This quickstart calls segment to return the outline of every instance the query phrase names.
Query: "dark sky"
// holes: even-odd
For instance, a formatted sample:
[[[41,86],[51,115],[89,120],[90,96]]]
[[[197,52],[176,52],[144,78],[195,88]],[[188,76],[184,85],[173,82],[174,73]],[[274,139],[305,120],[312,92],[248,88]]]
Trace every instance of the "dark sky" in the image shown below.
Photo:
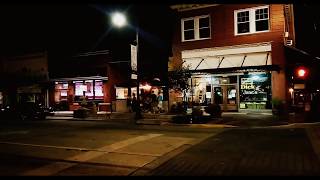
[[[59,64],[70,57],[79,53],[90,51],[109,49],[115,54],[115,60],[127,60],[130,53],[129,44],[134,42],[135,38],[135,29],[137,22],[140,28],[140,51],[142,60],[140,64],[150,70],[150,74],[156,73],[161,74],[162,70],[166,69],[167,60],[170,53],[171,37],[171,16],[168,4],[165,4],[108,4],[96,3],[98,4],[76,3],[26,3],[14,4],[6,3],[0,5],[0,40],[1,55],[12,55],[48,50],[50,61]],[[130,25],[121,29],[111,28],[109,14],[117,10],[126,12]]]
[[[116,60],[128,60],[128,56],[130,55],[129,44],[133,42],[135,38],[135,27],[138,22],[140,29],[140,51],[142,60],[139,64],[144,67],[144,73],[151,74],[156,76],[167,70],[166,67],[168,56],[170,54],[172,29],[171,24],[174,19],[169,8],[169,4],[164,3],[156,4],[148,4],[144,3],[136,4],[123,3],[118,5],[114,4],[102,3],[91,4],[85,3],[52,3],[6,3],[0,4],[0,55],[13,55],[46,50],[49,52],[51,62],[59,64],[72,56],[82,52],[106,49],[112,50],[115,55]],[[319,46],[320,38],[320,5],[316,3],[295,3],[296,37],[297,47],[308,52],[316,56],[320,56]],[[111,28],[109,20],[109,14],[116,10],[122,10],[126,12],[131,25],[121,29]]]
[[[299,2],[301,3],[296,3],[294,4],[295,18],[296,39],[297,47],[313,55],[314,56],[319,56],[320,58],[320,49],[319,45],[320,39],[320,4],[313,2],[303,3]]]

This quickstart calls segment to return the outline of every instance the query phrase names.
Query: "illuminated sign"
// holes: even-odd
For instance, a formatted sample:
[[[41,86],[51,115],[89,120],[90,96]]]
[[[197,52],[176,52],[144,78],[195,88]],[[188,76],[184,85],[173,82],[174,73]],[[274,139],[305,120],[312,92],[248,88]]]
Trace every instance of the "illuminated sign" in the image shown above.
[[[137,71],[137,46],[131,45],[131,68],[133,71]]]

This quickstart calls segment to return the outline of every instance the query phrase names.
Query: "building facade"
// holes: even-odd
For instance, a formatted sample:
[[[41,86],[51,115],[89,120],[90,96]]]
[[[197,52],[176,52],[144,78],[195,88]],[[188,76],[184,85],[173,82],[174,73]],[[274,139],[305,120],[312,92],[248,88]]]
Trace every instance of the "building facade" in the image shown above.
[[[192,72],[192,76],[189,80],[190,88],[184,92],[178,92],[170,91],[169,96],[170,105],[175,102],[184,101],[199,105],[206,105],[210,103],[214,103],[219,104],[224,111],[238,111],[252,109],[257,110],[272,109],[272,101],[278,100],[284,103],[288,102],[290,98],[289,91],[289,82],[290,76],[287,71],[287,65],[289,61],[286,57],[285,46],[294,46],[295,36],[294,28],[293,9],[292,5],[278,4],[212,4],[210,5],[175,5],[171,7],[176,13],[177,17],[175,25],[175,31],[173,42],[173,56],[169,59],[168,70],[173,71],[183,66],[188,68]]]
[[[1,84],[0,89],[0,102],[1,106],[9,105],[14,106],[20,103],[29,102],[37,103],[42,104],[49,104],[48,91],[49,74],[48,69],[48,60],[46,52],[42,52],[38,53],[31,53],[23,55],[15,56],[7,56],[1,58],[1,75],[0,80]]]
[[[130,61],[118,61],[112,57],[111,51],[107,50],[103,50],[99,51],[82,53],[72,57],[67,58],[61,65],[53,64],[50,67],[50,106],[54,106],[56,110],[71,111],[79,108],[84,101],[90,104],[94,103],[100,111],[113,111],[124,112],[128,111],[126,102],[129,86],[134,93],[136,88],[135,88],[130,72]]]
[[[109,111],[128,112],[127,104],[128,90],[130,87],[132,93],[136,93],[136,83],[131,79],[130,68],[130,61],[118,61],[112,58],[109,50],[98,51],[82,53],[72,57],[59,57],[60,61],[56,59],[57,57],[48,56],[48,52],[31,53],[18,56],[10,56],[1,58],[0,80],[1,84],[0,89],[0,107],[8,106],[14,106],[28,102],[45,105],[47,107],[53,107],[57,111],[72,111],[79,108],[84,100],[88,104],[95,104],[100,111]]]

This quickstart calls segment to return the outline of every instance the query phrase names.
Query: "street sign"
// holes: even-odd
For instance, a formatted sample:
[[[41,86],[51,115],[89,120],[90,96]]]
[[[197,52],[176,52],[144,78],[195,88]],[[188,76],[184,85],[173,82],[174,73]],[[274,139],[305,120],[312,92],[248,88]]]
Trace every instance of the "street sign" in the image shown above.
[[[135,74],[131,74],[131,79],[137,79],[137,75]]]
[[[133,71],[137,71],[137,46],[133,45],[131,45],[131,70]]]
[[[305,89],[305,84],[294,84],[294,89]]]

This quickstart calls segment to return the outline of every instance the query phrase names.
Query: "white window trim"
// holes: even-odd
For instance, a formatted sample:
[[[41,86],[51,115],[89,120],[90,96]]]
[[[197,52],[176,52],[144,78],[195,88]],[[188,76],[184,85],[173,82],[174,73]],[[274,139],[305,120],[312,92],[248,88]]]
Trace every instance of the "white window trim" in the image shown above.
[[[270,6],[268,5],[263,5],[265,6],[261,6],[249,8],[236,10],[234,12],[234,35],[237,36],[253,34],[261,33],[270,32]],[[268,8],[268,14],[269,26],[268,30],[262,31],[256,31],[256,25],[255,10],[260,9],[265,9],[263,8]],[[246,33],[238,33],[238,24],[237,15],[239,12],[243,12],[245,11],[249,11],[249,24],[250,32]]]
[[[210,15],[201,15],[203,16],[198,16],[186,18],[181,19],[181,40],[182,42],[193,41],[209,39],[211,39],[211,19]],[[209,28],[210,32],[209,34],[210,36],[206,38],[200,38],[199,20],[201,18],[207,18],[205,17],[209,17]],[[190,19],[194,20],[194,39],[185,40],[184,37],[184,22],[188,20],[192,20]]]

